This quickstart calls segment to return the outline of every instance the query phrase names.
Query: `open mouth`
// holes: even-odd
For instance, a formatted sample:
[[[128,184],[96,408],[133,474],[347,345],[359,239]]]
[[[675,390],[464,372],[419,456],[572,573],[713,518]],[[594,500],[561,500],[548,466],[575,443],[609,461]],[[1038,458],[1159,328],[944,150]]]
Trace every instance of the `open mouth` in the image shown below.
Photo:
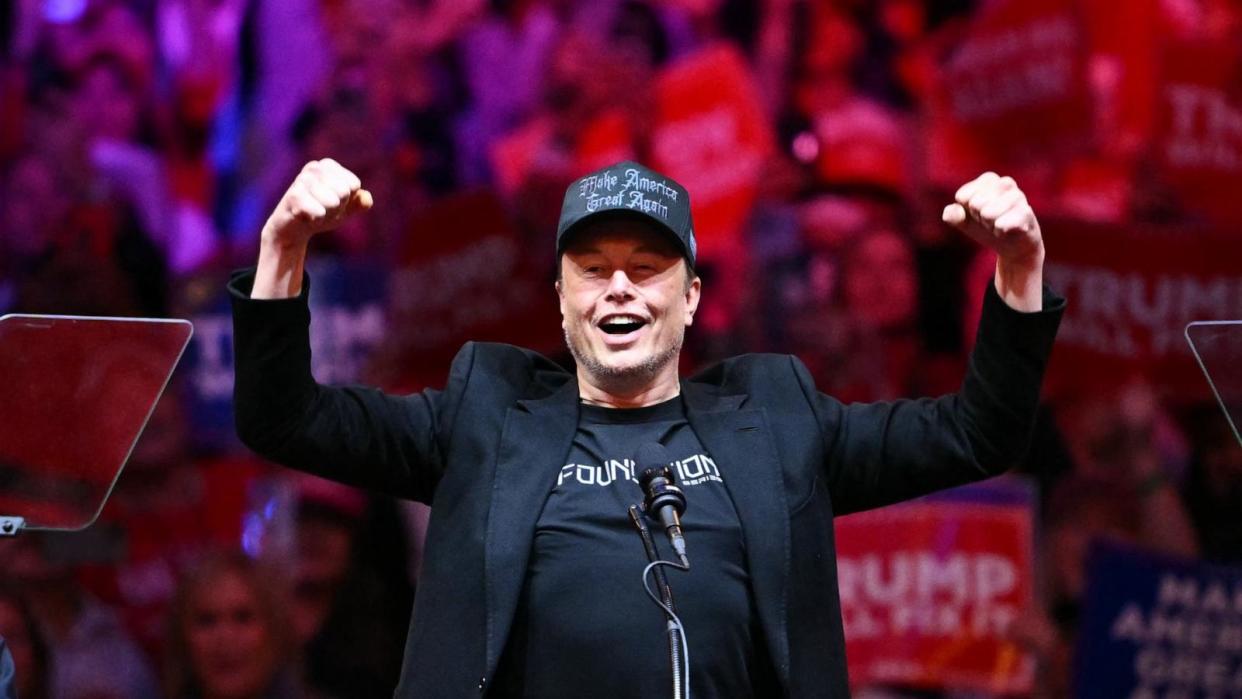
[[[637,316],[620,314],[606,316],[598,323],[598,327],[604,332],[610,335],[622,336],[637,331],[647,324],[647,321]]]

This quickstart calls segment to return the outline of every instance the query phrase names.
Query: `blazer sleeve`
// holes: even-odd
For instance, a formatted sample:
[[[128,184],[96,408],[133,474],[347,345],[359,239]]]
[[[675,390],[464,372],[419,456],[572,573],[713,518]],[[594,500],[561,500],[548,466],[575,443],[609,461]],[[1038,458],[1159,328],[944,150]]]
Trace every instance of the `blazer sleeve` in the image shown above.
[[[1017,312],[1003,302],[989,281],[975,344],[960,391],[943,397],[846,405],[816,390],[806,367],[794,359],[795,372],[819,425],[827,457],[826,472],[835,514],[845,514],[889,504],[996,475],[1016,464],[1027,449],[1035,420],[1043,376],[1066,301],[1045,287],[1042,312]]]
[[[228,285],[233,311],[235,372],[234,403],[236,430],[242,442],[266,459],[330,479],[380,492],[429,503],[444,469],[444,456],[456,407],[454,387],[465,386],[474,352],[470,344],[454,360],[448,388],[398,397],[370,387],[334,387],[317,384],[311,373],[309,279],[303,279],[303,291],[298,297],[275,300],[249,299],[254,270],[235,272]]]

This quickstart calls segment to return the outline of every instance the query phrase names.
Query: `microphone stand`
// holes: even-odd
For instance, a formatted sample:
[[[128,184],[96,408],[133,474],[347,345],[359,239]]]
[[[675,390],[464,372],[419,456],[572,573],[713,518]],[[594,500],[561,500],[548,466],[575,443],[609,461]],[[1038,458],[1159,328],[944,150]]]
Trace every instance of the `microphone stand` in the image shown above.
[[[663,610],[666,617],[669,654],[672,682],[673,698],[678,699],[689,696],[688,687],[689,678],[683,675],[684,661],[682,650],[682,641],[684,634],[674,616],[676,612],[671,590],[661,566],[657,565],[653,570],[656,586],[664,605]],[[650,563],[662,562],[669,563],[660,558],[649,530],[637,505],[631,505],[628,509],[629,515],[639,534],[648,559]]]

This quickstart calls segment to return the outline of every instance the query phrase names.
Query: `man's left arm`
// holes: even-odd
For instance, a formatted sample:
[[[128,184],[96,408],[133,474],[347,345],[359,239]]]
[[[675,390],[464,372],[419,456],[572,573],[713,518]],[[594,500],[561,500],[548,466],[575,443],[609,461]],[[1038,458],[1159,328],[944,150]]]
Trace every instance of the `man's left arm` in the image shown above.
[[[1065,302],[1043,286],[1042,273],[1045,251],[1038,222],[1024,195],[1011,179],[987,173],[958,189],[954,202],[944,209],[944,220],[996,252],[998,260],[992,286],[986,294],[976,342],[963,383],[958,393],[938,398],[844,405],[806,386],[809,376],[802,378],[822,429],[827,457],[828,484],[837,514],[883,505],[1000,473],[1015,464],[1025,452],[1034,423],[1043,375]]]

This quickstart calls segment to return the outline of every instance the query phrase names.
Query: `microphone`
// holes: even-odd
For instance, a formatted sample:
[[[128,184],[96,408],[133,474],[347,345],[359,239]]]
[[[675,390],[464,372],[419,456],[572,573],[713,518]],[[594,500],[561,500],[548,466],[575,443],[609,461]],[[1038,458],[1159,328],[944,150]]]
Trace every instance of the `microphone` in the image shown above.
[[[640,446],[635,461],[636,470],[640,470],[639,483],[645,495],[644,508],[647,515],[659,520],[668,535],[670,543],[683,566],[689,567],[685,542],[679,517],[685,512],[687,503],[684,493],[676,485],[667,450],[657,442]]]

